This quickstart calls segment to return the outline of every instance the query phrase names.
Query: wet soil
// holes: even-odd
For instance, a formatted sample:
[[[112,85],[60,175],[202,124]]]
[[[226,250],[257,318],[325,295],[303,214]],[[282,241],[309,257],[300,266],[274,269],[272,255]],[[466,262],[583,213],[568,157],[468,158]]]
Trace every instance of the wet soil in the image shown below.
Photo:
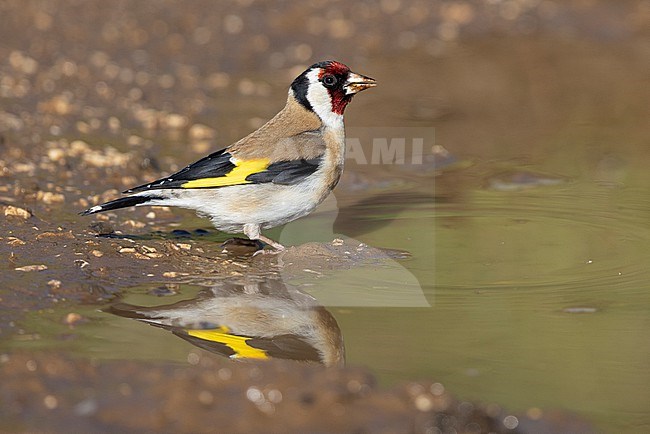
[[[422,382],[406,383],[389,390],[379,389],[373,376],[363,369],[341,368],[324,370],[315,366],[288,364],[272,361],[261,365],[249,363],[233,364],[200,352],[188,355],[188,366],[175,366],[129,362],[96,362],[72,359],[56,354],[13,354],[2,358],[3,392],[0,398],[0,412],[3,430],[65,432],[71,429],[86,432],[265,432],[288,432],[443,433],[509,432],[551,433],[561,429],[565,432],[590,432],[589,424],[552,412],[542,420],[535,414],[515,416],[506,414],[498,405],[479,405],[454,399],[440,383]]]
[[[278,4],[193,2],[16,2],[0,3],[0,248],[2,283],[0,294],[0,339],[21,334],[24,315],[56,306],[106,305],[131,286],[226,279],[248,273],[264,275],[282,274],[283,278],[313,278],[314,273],[404,258],[408,254],[369,247],[349,240],[302,244],[276,256],[251,256],[252,249],[220,246],[227,236],[215,235],[189,213],[158,207],[81,218],[78,211],[116,197],[120,191],[170,173],[204,154],[237,139],[275,113],[283,102],[287,83],[308,64],[334,55],[372,76],[371,65],[381,69],[391,91],[357,104],[351,120],[365,126],[383,123],[362,112],[372,105],[395,99],[388,111],[402,113],[407,124],[419,127],[444,118],[456,122],[481,110],[483,101],[464,111],[451,90],[446,103],[414,86],[405,91],[414,98],[396,99],[404,84],[390,85],[403,76],[426,80],[430,73],[403,71],[399,64],[416,67],[448,55],[463,57],[462,38],[516,35],[532,39],[541,32],[557,30],[613,42],[640,32],[649,9],[641,1],[605,5],[598,2],[503,2],[485,2],[479,5],[384,1],[378,6],[354,1],[338,5],[291,2]],[[329,368],[289,362],[235,363],[198,350],[188,356],[188,365],[129,361],[95,362],[53,352],[4,351],[1,343],[0,431],[68,431],[70,427],[87,432],[189,431],[254,432],[558,432],[590,432],[590,426],[565,415],[509,415],[496,404],[482,405],[457,401],[434,379],[381,389],[365,368]],[[497,190],[564,181],[561,176],[507,172],[487,184]],[[370,191],[386,177],[365,167],[346,174],[340,190]],[[468,154],[481,155],[478,137],[465,147]],[[459,187],[441,182],[444,194],[455,195]],[[358,217],[350,203],[341,219]],[[468,137],[452,133],[448,135],[451,145]],[[447,168],[432,165],[427,180]],[[531,45],[512,42],[521,54]],[[531,41],[532,46],[545,47],[547,43]]]

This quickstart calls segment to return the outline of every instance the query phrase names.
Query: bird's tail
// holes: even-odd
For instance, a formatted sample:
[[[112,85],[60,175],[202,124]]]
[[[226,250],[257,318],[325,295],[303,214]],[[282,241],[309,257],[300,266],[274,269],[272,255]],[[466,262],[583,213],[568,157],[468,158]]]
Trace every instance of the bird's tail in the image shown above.
[[[153,200],[162,199],[162,197],[154,196],[146,196],[134,195],[113,200],[100,205],[94,206],[86,210],[78,213],[83,216],[94,214],[100,212],[117,209],[138,205],[144,204]]]

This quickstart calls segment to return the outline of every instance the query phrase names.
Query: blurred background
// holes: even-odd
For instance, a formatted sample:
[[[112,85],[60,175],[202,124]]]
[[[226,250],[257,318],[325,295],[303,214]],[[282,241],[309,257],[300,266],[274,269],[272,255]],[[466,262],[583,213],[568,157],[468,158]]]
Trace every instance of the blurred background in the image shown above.
[[[52,217],[71,228],[85,227],[74,212],[85,207],[93,194],[108,198],[122,190],[178,168],[212,150],[226,146],[261,125],[284,105],[289,82],[312,63],[333,58],[378,81],[380,86],[358,96],[346,111],[346,124],[370,155],[371,138],[380,134],[436,135],[425,143],[423,164],[364,165],[351,160],[336,193],[338,212],[333,231],[375,246],[405,250],[413,256],[402,264],[418,281],[430,309],[332,308],[345,340],[349,364],[369,366],[384,385],[416,378],[437,379],[464,398],[495,402],[533,417],[550,408],[578,414],[602,432],[645,432],[650,424],[649,328],[650,176],[650,0],[324,1],[68,1],[0,1],[0,142],[8,159],[24,165],[2,166],[8,196],[45,188],[53,194],[46,208]],[[373,268],[333,274],[308,288],[316,298],[340,288],[352,292],[378,288],[397,301],[402,279],[378,278]],[[89,334],[75,352],[100,358],[132,355],[111,346],[111,328],[97,341]],[[318,218],[297,222],[294,231],[331,241],[332,230]],[[136,357],[184,360],[187,347],[161,354],[144,345]],[[183,227],[208,227],[205,222],[179,213]],[[70,152],[83,161],[73,168],[60,163]],[[144,220],[146,211],[118,217],[118,228],[128,219]],[[184,344],[179,340],[161,337],[160,347]],[[32,164],[42,157],[61,171]]]

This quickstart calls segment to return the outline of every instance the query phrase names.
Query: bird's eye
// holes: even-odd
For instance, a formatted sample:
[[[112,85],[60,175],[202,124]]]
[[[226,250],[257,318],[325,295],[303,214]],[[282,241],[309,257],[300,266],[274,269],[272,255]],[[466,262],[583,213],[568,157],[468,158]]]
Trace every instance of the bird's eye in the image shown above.
[[[337,83],[337,79],[335,76],[328,74],[329,75],[325,75],[322,80],[323,84],[327,87],[332,87]]]

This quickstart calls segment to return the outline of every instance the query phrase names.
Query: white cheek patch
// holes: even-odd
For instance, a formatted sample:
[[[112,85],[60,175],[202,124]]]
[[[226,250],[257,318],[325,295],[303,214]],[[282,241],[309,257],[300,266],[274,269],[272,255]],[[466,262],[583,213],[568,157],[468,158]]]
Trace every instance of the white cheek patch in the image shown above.
[[[327,90],[318,79],[319,69],[314,69],[307,74],[307,78],[309,79],[309,84],[306,96],[314,111],[321,119],[324,124],[329,127],[340,128],[343,124],[343,116],[336,113],[332,110],[331,98]]]

